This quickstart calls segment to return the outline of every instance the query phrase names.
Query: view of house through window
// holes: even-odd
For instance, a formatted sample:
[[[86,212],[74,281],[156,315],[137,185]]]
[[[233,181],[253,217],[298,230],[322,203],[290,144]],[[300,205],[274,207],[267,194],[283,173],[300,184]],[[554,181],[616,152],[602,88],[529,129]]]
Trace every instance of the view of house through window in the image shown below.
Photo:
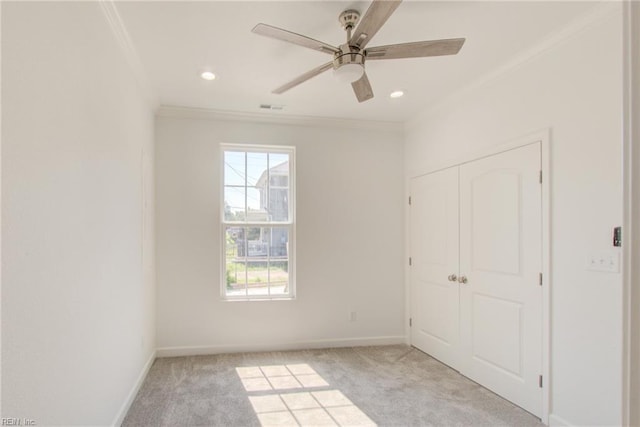
[[[231,299],[277,298],[293,296],[293,231],[294,193],[292,184],[294,176],[294,148],[229,145],[223,145],[223,186],[224,210],[222,214],[224,259],[223,297]]]

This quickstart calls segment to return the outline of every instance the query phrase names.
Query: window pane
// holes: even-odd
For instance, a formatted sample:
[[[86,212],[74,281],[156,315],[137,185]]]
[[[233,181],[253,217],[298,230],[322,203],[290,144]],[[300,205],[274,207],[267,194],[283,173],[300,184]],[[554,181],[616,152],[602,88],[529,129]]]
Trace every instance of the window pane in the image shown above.
[[[269,163],[271,168],[279,166],[285,163],[286,163],[286,167],[288,170],[289,154],[285,153],[269,153]]]
[[[266,210],[263,208],[266,206],[261,203],[261,192],[257,189],[253,187],[247,187],[247,201],[248,215],[256,217],[256,219],[251,219],[250,220],[248,216],[248,221],[266,221],[267,219]],[[249,212],[253,212],[251,215]],[[262,217],[259,216],[262,215]]]
[[[282,260],[288,258],[289,232],[288,228],[282,227],[273,227],[270,231],[269,240],[270,252],[270,258],[273,260],[281,259]]]
[[[272,188],[275,187],[288,187],[288,176],[284,175],[280,175],[276,174],[277,175],[271,175],[270,178],[270,184]]]
[[[284,187],[288,186],[289,172],[289,154],[269,154],[270,177],[270,181],[271,185],[276,186],[280,186]]]
[[[269,295],[269,275],[268,262],[266,259],[262,260],[256,260],[255,259],[248,261],[248,295]]]
[[[288,261],[274,261],[272,260],[270,264],[270,269],[269,276],[270,274],[271,295],[283,295],[288,293],[289,289],[289,284]]]
[[[267,181],[266,172],[268,167],[267,162],[267,153],[257,153],[247,152],[247,185],[250,187],[258,187],[262,185],[261,181]]]
[[[288,221],[289,213],[289,190],[285,188],[272,188],[269,193],[270,194],[269,201],[268,211],[270,220],[278,222]]]
[[[245,153],[241,152],[225,151],[224,156],[224,185],[236,185],[245,186]]]
[[[224,221],[245,221],[245,187],[235,187],[225,186],[224,191]]]
[[[247,158],[249,171],[248,178],[248,209],[251,211],[248,215],[248,221],[268,221],[268,215],[266,209],[268,201],[268,162],[268,153],[253,153],[249,152]]]
[[[231,260],[227,260],[226,265],[226,295],[231,296],[243,296],[247,294],[246,271],[245,262],[237,262],[238,260],[233,261]]]
[[[230,296],[246,295],[246,271],[245,262],[246,262],[244,242],[244,237],[245,230],[241,227],[227,227],[225,231],[225,266],[226,294]]]
[[[270,185],[267,211],[268,209],[271,221],[289,221],[289,193],[288,189],[289,185],[289,154],[269,153],[270,169]]]
[[[268,255],[268,229],[260,227],[245,227],[246,239],[247,257],[250,259],[266,259]]]
[[[237,247],[242,244],[243,240],[244,230],[242,227],[226,227],[225,234],[225,256],[227,260],[235,260],[239,258],[244,258],[244,252],[241,248]]]

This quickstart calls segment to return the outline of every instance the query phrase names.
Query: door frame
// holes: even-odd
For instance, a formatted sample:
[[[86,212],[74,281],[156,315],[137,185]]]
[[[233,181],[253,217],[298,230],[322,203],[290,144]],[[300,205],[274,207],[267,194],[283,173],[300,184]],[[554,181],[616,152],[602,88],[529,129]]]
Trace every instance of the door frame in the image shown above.
[[[636,219],[640,211],[640,121],[637,117],[640,106],[640,75],[640,55],[636,52],[640,44],[635,36],[640,29],[640,4],[631,0],[624,0],[623,5],[623,47],[624,51],[623,78],[623,114],[623,196],[623,247],[623,356],[622,425],[627,426],[640,425],[640,409],[638,405],[640,398],[640,315],[634,308],[640,304],[640,267],[631,261],[640,254],[640,226]]]
[[[550,367],[551,345],[551,315],[550,311],[551,303],[551,262],[550,189],[550,142],[551,128],[544,128],[484,149],[435,166],[428,169],[423,173],[408,177],[405,184],[407,201],[410,196],[410,184],[412,179],[445,169],[450,168],[532,144],[539,143],[541,152],[542,189],[541,196],[541,220],[542,242],[541,265],[543,277],[542,292],[542,327],[541,360],[543,381],[541,421],[548,426],[551,401],[551,371]],[[407,262],[405,269],[405,283],[407,316],[406,329],[406,342],[411,345],[411,333],[409,322],[411,315],[412,298],[411,293],[411,271]],[[405,243],[405,248],[407,260],[411,256],[410,251],[411,230],[409,221],[410,215],[409,205],[407,204],[405,210]]]

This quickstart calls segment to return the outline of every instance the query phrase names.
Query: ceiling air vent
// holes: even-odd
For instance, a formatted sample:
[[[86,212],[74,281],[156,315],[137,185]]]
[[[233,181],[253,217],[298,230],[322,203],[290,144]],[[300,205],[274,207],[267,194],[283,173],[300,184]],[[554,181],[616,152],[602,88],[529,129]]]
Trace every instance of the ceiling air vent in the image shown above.
[[[284,105],[265,104],[260,104],[260,109],[273,110],[282,110],[284,109]]]

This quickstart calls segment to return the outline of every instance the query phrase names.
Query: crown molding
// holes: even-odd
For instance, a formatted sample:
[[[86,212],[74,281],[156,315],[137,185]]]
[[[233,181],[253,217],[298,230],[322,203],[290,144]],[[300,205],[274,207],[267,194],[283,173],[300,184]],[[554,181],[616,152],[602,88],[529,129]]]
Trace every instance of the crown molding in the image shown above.
[[[401,122],[346,119],[323,117],[317,117],[268,113],[256,113],[216,110],[212,109],[175,106],[166,106],[162,105],[156,110],[156,117],[165,117],[223,121],[233,121],[272,124],[279,124],[297,126],[324,127],[365,130],[381,132],[402,132],[405,125]]]
[[[153,110],[157,109],[159,105],[159,101],[141,61],[137,51],[132,42],[128,32],[117,9],[116,4],[114,0],[100,0],[99,3],[105,18],[117,42],[121,49],[139,87],[143,96],[147,101]]]
[[[552,33],[538,43],[516,55],[501,65],[448,95],[440,101],[420,112],[405,122],[407,130],[417,124],[421,118],[425,117],[454,105],[462,99],[477,90],[504,78],[524,65],[547,52],[562,43],[569,40],[621,8],[621,2],[614,0],[599,0],[594,8],[580,15],[560,29]]]

